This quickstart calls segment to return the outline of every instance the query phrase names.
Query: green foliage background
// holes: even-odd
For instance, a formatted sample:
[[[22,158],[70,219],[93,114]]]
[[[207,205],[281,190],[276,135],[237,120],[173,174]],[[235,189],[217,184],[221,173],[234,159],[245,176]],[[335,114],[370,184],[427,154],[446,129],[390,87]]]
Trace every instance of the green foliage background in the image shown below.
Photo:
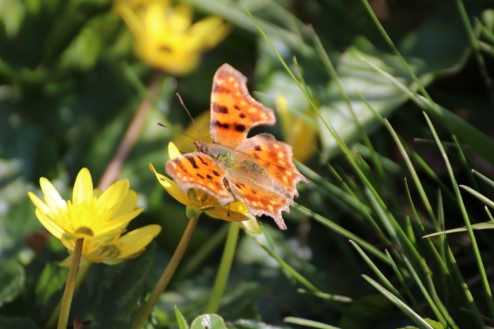
[[[494,309],[490,287],[492,280],[492,242],[490,230],[492,217],[484,205],[491,206],[494,162],[492,69],[494,14],[489,1],[308,1],[192,1],[198,18],[211,14],[221,16],[233,25],[232,33],[219,46],[204,55],[199,69],[184,78],[163,77],[142,134],[119,176],[129,179],[145,210],[131,226],[159,223],[164,228],[154,244],[140,257],[116,266],[94,265],[75,297],[72,314],[89,328],[128,328],[137,311],[137,304],[150,291],[177,243],[186,224],[185,209],[165,194],[148,168],[150,161],[162,172],[167,159],[166,146],[176,132],[156,126],[157,121],[180,129],[191,122],[174,95],[179,93],[193,116],[208,110],[212,75],[226,61],[249,77],[249,86],[259,100],[273,108],[276,97],[282,93],[295,114],[309,107],[315,112],[313,123],[319,137],[313,157],[300,168],[313,183],[300,187],[300,197],[287,218],[288,232],[279,232],[267,217],[262,219],[265,234],[257,239],[242,233],[227,288],[218,315],[202,315],[212,288],[228,223],[202,217],[180,270],[156,307],[149,328],[199,327],[205,317],[216,328],[308,327],[329,328],[470,328],[493,326]],[[54,239],[45,235],[26,193],[38,190],[39,176],[48,177],[68,196],[78,170],[88,166],[96,182],[102,175],[156,72],[134,56],[131,36],[108,0],[0,0],[0,328],[42,328],[59,299],[67,271],[56,264],[66,257],[66,250]],[[459,227],[463,233],[427,239],[423,235]],[[283,133],[278,125],[269,130],[283,140]]]

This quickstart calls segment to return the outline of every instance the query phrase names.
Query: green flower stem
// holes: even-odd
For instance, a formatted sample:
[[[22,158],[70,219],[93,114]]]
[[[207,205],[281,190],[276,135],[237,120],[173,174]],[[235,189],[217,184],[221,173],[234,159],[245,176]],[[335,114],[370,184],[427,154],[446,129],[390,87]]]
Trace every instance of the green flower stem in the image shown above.
[[[132,328],[135,329],[141,329],[144,325],[151,313],[153,308],[160,296],[167,286],[176,270],[185,252],[197,223],[199,217],[191,217],[178,245],[173,255],[158,281],[146,302],[141,309]]]
[[[60,313],[61,304],[62,300],[61,299],[51,315],[44,328],[51,328],[55,327],[55,325]],[[79,270],[76,281],[75,290],[76,292],[81,283],[82,283],[85,276],[87,274],[91,264],[88,263],[83,266],[79,268]]]
[[[65,288],[61,302],[61,306],[58,324],[57,329],[66,329],[67,327],[71,305],[75,289],[78,270],[81,258],[83,244],[84,240],[82,239],[77,239],[74,250],[72,256],[72,260],[70,266],[66,283]]]
[[[236,222],[231,222],[229,225],[229,229],[227,238],[224,250],[221,261],[210,298],[205,313],[215,313],[218,311],[219,307],[228,279],[235,252],[238,239],[240,225]]]

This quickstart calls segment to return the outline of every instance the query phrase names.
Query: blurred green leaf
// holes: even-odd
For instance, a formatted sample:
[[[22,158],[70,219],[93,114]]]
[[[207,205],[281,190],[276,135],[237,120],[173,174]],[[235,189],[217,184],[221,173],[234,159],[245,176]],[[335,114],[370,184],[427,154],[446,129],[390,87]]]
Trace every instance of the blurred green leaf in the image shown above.
[[[17,317],[13,318],[0,316],[0,328],[11,329],[9,328],[22,329],[36,329],[40,328],[30,319]]]
[[[0,290],[0,307],[16,298],[20,293],[24,287],[25,275],[23,267],[15,260],[0,260],[0,283],[1,281]]]
[[[194,319],[192,323],[190,328],[193,329],[227,329],[227,327],[224,321],[219,315],[213,314],[204,314]]]
[[[179,327],[179,329],[189,329],[189,326],[186,320],[178,308],[178,307],[175,306],[175,313],[177,321],[177,323]]]
[[[285,329],[290,327],[284,326],[280,326],[272,325],[265,323],[261,321],[258,321],[246,319],[242,319],[232,322],[228,322],[228,328],[231,329]]]
[[[378,327],[378,324],[382,321],[389,318],[392,310],[393,310],[393,304],[382,295],[378,294],[364,296],[354,301],[348,309],[344,311],[342,318],[339,324],[342,328],[355,329],[374,328]]]
[[[67,275],[67,269],[61,267],[56,263],[47,263],[43,270],[36,285],[36,296],[38,305],[46,305],[49,300],[53,295],[56,291],[61,291],[65,284],[66,279]]]
[[[107,329],[127,327],[129,323],[133,322],[137,313],[139,304],[150,290],[152,282],[150,275],[151,270],[156,260],[156,248],[155,244],[151,244],[143,254],[134,259],[128,260],[120,264],[111,266],[103,265],[93,265],[89,271],[84,281],[79,288],[74,299],[72,309],[77,310],[77,313],[71,313],[73,317],[77,317],[83,322],[89,321],[92,325],[87,328],[103,328]]]
[[[285,322],[300,325],[311,328],[324,329],[339,329],[339,327],[337,327],[329,325],[316,321],[310,320],[294,317],[286,317],[284,320]]]

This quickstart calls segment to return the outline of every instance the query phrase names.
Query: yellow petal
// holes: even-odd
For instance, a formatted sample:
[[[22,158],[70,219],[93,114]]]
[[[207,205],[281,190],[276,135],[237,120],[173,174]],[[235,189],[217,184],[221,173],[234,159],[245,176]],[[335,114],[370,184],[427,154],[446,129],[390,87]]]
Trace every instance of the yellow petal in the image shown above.
[[[282,130],[285,134],[290,131],[290,129],[292,122],[293,117],[290,113],[288,109],[288,102],[286,98],[282,95],[280,95],[276,98],[275,105],[276,111],[278,112],[280,119],[281,124],[282,126]]]
[[[105,209],[111,213],[115,213],[118,209],[122,203],[128,193],[129,189],[129,181],[125,179],[124,180],[120,180],[111,185],[108,189],[103,192],[96,202],[96,208]]]
[[[221,219],[229,221],[243,221],[248,219],[249,212],[246,206],[242,202],[236,201],[231,203],[224,206],[217,206],[205,212],[212,217]]]
[[[41,211],[40,211],[38,207],[35,212],[36,215],[41,224],[54,236],[59,239],[61,238],[64,232],[64,230],[51,219],[48,217]]]
[[[160,174],[157,172],[152,164],[149,164],[149,166],[150,170],[154,173],[159,182],[167,192],[169,194],[175,199],[182,204],[186,205],[190,204],[189,198],[188,198],[186,193],[181,192],[180,189],[176,183],[172,180],[165,176]]]
[[[288,108],[288,104],[287,99],[281,95],[276,98],[276,109],[279,114],[285,142],[291,145],[293,149],[293,157],[302,162],[310,158],[316,152],[317,134],[314,122],[306,121],[312,119],[314,115],[312,113],[311,109],[307,109],[303,114],[299,113],[298,115],[291,112]]]
[[[215,46],[223,40],[230,31],[229,25],[225,24],[223,20],[218,17],[209,16],[197,22],[193,25],[189,31],[190,35],[195,37],[200,38],[202,46],[201,45],[202,50],[207,50]]]
[[[33,193],[32,192],[28,192],[28,195],[35,206],[38,210],[44,213],[51,213],[51,209],[40,199]]]
[[[145,27],[146,32],[152,34],[152,36],[160,38],[160,34],[167,29],[165,18],[167,14],[167,7],[164,3],[160,2],[155,2],[148,5],[145,10],[143,15],[141,24]],[[142,35],[141,37],[145,38],[150,35]]]
[[[74,204],[92,201],[93,195],[93,185],[90,173],[87,168],[82,168],[79,172],[76,179],[73,189],[73,194],[72,199]]]
[[[133,211],[118,217],[112,219],[108,222],[98,231],[98,235],[104,237],[113,236],[120,233],[127,226],[129,222],[140,214],[144,209],[140,208]]]
[[[131,257],[136,254],[140,252],[160,233],[161,229],[160,225],[153,224],[139,228],[128,233],[122,236],[119,241],[119,245],[121,249],[121,253],[119,258],[126,258]]]
[[[43,177],[40,180],[40,184],[44,197],[45,202],[48,207],[54,212],[60,208],[65,208],[66,206],[66,201],[63,199],[55,188],[50,181]]]
[[[211,143],[212,141],[211,136],[209,132],[210,122],[210,111],[205,111],[193,119],[195,120],[189,124],[183,133],[178,135],[174,140],[177,148],[183,151],[181,152],[187,153],[195,151],[194,141],[196,140],[200,141],[204,143]]]
[[[193,13],[192,8],[190,5],[183,3],[178,3],[174,8],[171,13],[167,13],[168,15],[168,27],[174,32],[184,32],[191,25],[192,21],[192,17]]]
[[[168,155],[170,160],[172,160],[182,155],[176,146],[173,142],[169,142],[168,147]]]
[[[137,193],[133,190],[129,190],[127,194],[120,207],[114,215],[116,217],[123,215],[132,211],[136,208],[138,201],[138,197]]]

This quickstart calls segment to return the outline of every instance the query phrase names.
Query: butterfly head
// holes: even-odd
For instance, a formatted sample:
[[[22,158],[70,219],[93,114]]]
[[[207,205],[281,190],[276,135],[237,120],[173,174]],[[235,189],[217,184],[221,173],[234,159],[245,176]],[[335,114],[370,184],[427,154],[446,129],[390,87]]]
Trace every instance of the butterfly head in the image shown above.
[[[218,165],[224,169],[232,167],[235,163],[235,159],[234,157],[233,150],[229,148],[219,144],[211,143],[213,144],[208,144],[195,141],[194,143],[198,151],[208,155],[214,159]]]

